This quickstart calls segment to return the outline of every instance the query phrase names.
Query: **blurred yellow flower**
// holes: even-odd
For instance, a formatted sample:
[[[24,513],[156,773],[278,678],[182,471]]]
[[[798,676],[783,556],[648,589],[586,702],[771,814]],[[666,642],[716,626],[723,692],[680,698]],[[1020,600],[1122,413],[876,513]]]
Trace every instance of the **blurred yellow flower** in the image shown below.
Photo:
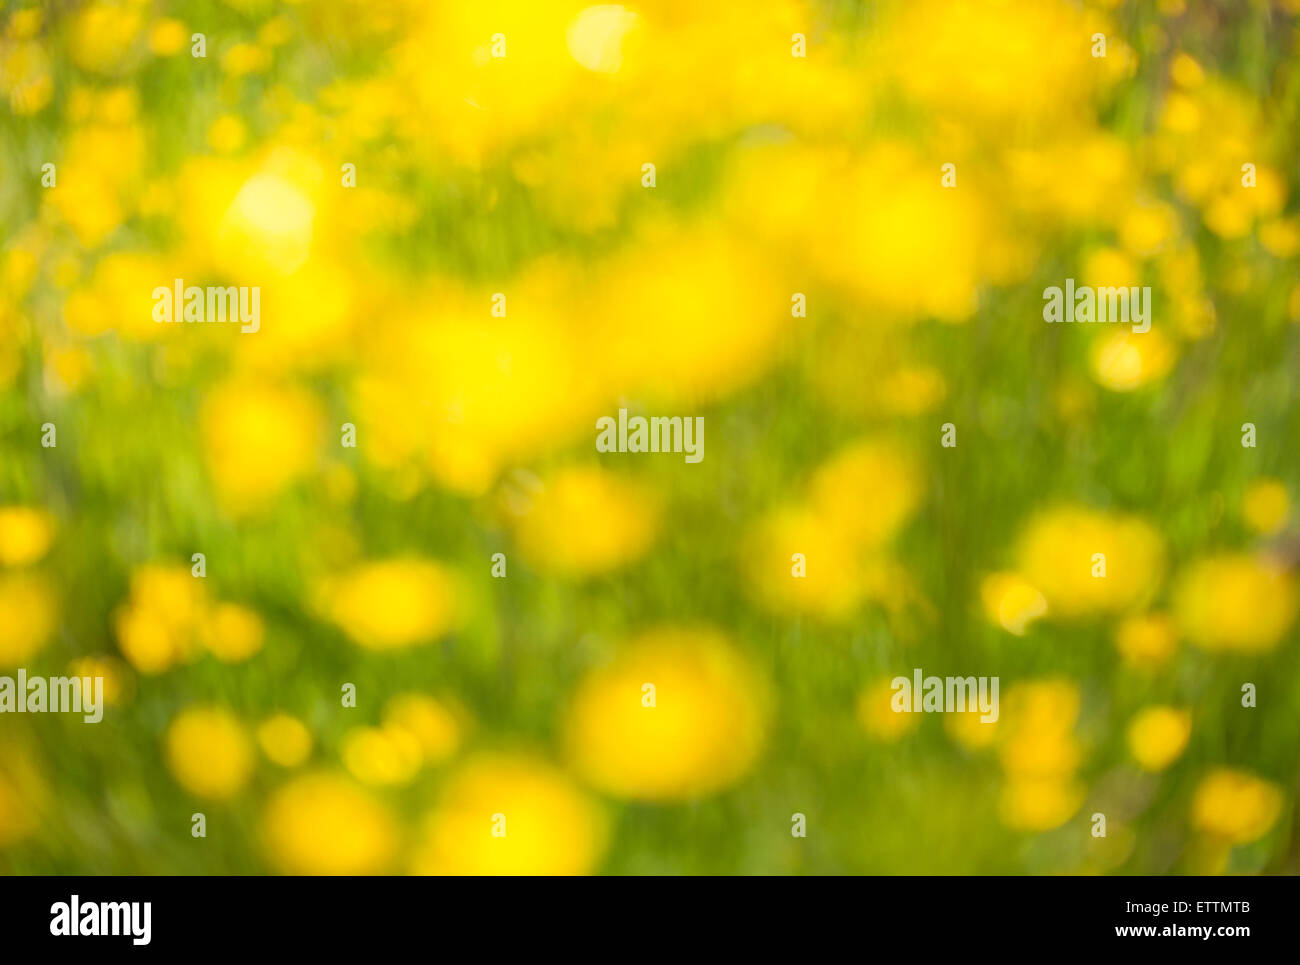
[[[606,262],[593,281],[589,316],[603,321],[596,342],[600,361],[591,368],[605,372],[613,386],[638,386],[654,398],[697,402],[731,391],[755,378],[772,361],[789,318],[790,294],[780,289],[771,268],[733,232],[660,229],[656,226],[625,253]]]
[[[369,785],[401,785],[409,783],[415,776],[422,764],[422,750],[418,739],[404,729],[383,727],[353,728],[345,734],[340,746],[340,755],[348,771],[361,783]]]
[[[1259,839],[1274,825],[1281,813],[1283,801],[1282,791],[1275,785],[1238,770],[1222,768],[1212,772],[1202,779],[1194,794],[1191,806],[1191,823],[1197,830],[1225,839],[1233,844],[1246,844]]]
[[[1123,45],[1100,13],[1059,0],[1001,0],[976,6],[956,0],[915,0],[900,6],[901,13],[882,54],[904,92],[932,112],[951,114],[989,135],[1047,124],[1064,113],[1084,112],[1095,90],[1108,79],[1107,70],[1119,69]],[[1088,38],[1096,31],[1111,37],[1111,47],[1105,60],[1092,60]]]
[[[55,596],[44,577],[20,572],[9,574],[0,572],[0,667],[8,668],[22,665],[45,646],[56,625]]]
[[[584,8],[569,24],[566,31],[567,47],[573,59],[586,69],[599,73],[616,74],[622,65],[622,46],[627,35],[636,28],[640,19],[636,13],[620,5],[600,4]]]
[[[1083,802],[1084,792],[1078,782],[1066,777],[1055,776],[1039,777],[1014,777],[1004,786],[1000,800],[1000,816],[1005,825],[1015,830],[1042,832],[1060,827],[1074,815]]]
[[[282,873],[293,875],[363,875],[383,873],[396,846],[397,834],[390,814],[378,801],[343,778],[330,774],[320,773],[295,778],[272,795],[265,808],[263,819],[263,833],[270,861]]]
[[[749,575],[752,595],[765,607],[782,611],[809,612],[830,620],[841,620],[851,615],[866,597],[865,576],[860,547],[841,527],[835,515],[794,507],[784,507],[769,513],[756,524],[742,549],[742,562]]]
[[[201,631],[201,639],[206,648],[225,663],[237,663],[248,659],[261,649],[265,632],[263,621],[254,611],[235,604],[222,603],[213,607]]]
[[[1256,481],[1250,485],[1243,497],[1241,510],[1243,518],[1250,528],[1264,535],[1273,535],[1281,531],[1288,520],[1290,507],[1286,486],[1277,479],[1265,478]],[[0,533],[4,524],[0,521]]]
[[[757,523],[742,547],[742,563],[750,578],[752,593],[762,604],[773,609],[810,612],[835,621],[849,616],[864,599],[873,598],[888,603],[905,596],[902,575],[890,561],[873,556],[877,548],[891,539],[915,511],[923,496],[922,471],[916,459],[898,444],[882,439],[865,439],[840,450],[815,470],[807,488],[807,505],[784,506],[770,512]]]
[[[638,482],[594,466],[575,466],[559,470],[544,480],[539,491],[507,506],[507,518],[523,555],[537,567],[569,576],[583,577],[601,574],[636,561],[648,552],[658,532],[661,511],[658,496]]]
[[[0,94],[7,100],[9,108],[20,117],[36,114],[48,105],[53,96],[54,86],[50,61],[45,49],[40,43],[33,41],[18,41],[0,40]]]
[[[1046,679],[1018,683],[1009,689],[1003,701],[997,734],[1000,762],[1006,775],[999,806],[1001,821],[1011,829],[1037,832],[1059,827],[1075,813],[1083,800],[1083,789],[1074,776],[1083,752],[1072,732],[1080,707],[1080,697],[1077,685],[1065,679]]]
[[[856,443],[838,452],[816,470],[809,484],[809,498],[814,507],[831,516],[848,538],[863,546],[874,546],[891,538],[915,511],[923,495],[923,479],[920,466],[912,456],[895,444],[881,440],[869,440]]]
[[[1260,225],[1258,232],[1260,243],[1273,256],[1281,259],[1294,257],[1300,250],[1300,219],[1292,218],[1273,220]]]
[[[459,748],[464,727],[457,709],[426,695],[412,693],[395,695],[384,707],[384,728],[405,732],[416,740],[427,763],[439,763],[447,759]]]
[[[1181,755],[1186,747],[1191,733],[1192,721],[1190,712],[1170,707],[1157,706],[1148,708],[1136,715],[1130,723],[1127,732],[1128,745],[1133,756],[1143,769],[1154,772],[1162,771]]]
[[[1038,589],[1016,573],[998,572],[986,576],[980,586],[981,601],[987,618],[1017,636],[1023,636],[1030,624],[1047,612],[1048,606],[1046,599]]]
[[[1044,594],[1052,613],[1068,618],[1123,611],[1139,606],[1151,597],[1162,581],[1165,563],[1163,543],[1156,529],[1137,517],[1077,506],[1064,506],[1040,513],[1032,519],[1018,543],[1019,572]]]
[[[146,341],[164,338],[176,330],[154,322],[152,291],[161,283],[170,283],[173,273],[163,260],[153,255],[135,252],[113,252],[99,259],[87,282],[74,290],[64,302],[64,316],[69,326],[78,333],[93,335],[116,330],[123,338]]]
[[[1118,228],[1120,240],[1126,251],[1134,255],[1145,258],[1155,254],[1177,233],[1178,227],[1177,215],[1172,206],[1162,202],[1149,202],[1135,205],[1123,216]],[[1136,284],[1138,279],[1134,278],[1126,284]],[[1106,282],[1103,284],[1119,284],[1119,282]]]
[[[1192,564],[1180,576],[1174,590],[1173,606],[1182,634],[1191,642],[1207,650],[1261,653],[1273,649],[1294,621],[1300,601],[1294,576],[1268,557],[1238,553],[1209,557]]]
[[[665,628],[646,632],[623,647],[608,664],[588,672],[575,689],[563,727],[568,758],[584,780],[615,797],[645,800],[683,800],[709,795],[738,781],[756,761],[765,738],[766,693],[762,682],[722,633],[708,629]]]
[[[190,224],[198,227],[202,237],[211,240],[215,263],[238,278],[258,282],[268,278],[278,279],[292,275],[307,263],[317,236],[318,209],[315,196],[319,189],[321,174],[318,164],[309,158],[290,151],[272,152],[266,163],[240,184],[214,225],[192,219]]]
[[[251,743],[239,721],[229,712],[217,707],[196,706],[181,712],[169,724],[164,740],[166,762],[177,782],[190,793],[206,798],[225,799],[233,796],[243,788],[251,775],[254,761]]]
[[[1204,80],[1204,70],[1196,60],[1185,52],[1178,52],[1170,62],[1170,78],[1181,87],[1190,89],[1199,86]]]
[[[207,133],[207,141],[210,147],[219,154],[229,154],[238,151],[244,144],[247,133],[246,127],[243,122],[237,115],[226,114],[217,118],[210,126]]]
[[[299,719],[282,712],[271,715],[259,725],[257,732],[258,743],[267,758],[281,767],[292,768],[301,765],[310,755],[313,743],[310,731]]]
[[[1138,268],[1126,253],[1112,247],[1103,247],[1095,250],[1085,259],[1082,271],[1082,283],[1095,288],[1117,287],[1122,289],[1137,286],[1141,281]]]
[[[103,694],[105,703],[111,706],[123,704],[130,698],[134,688],[134,679],[131,675],[128,667],[121,661],[108,655],[96,655],[77,658],[70,662],[69,671],[72,675],[103,679]]]
[[[1000,736],[998,721],[984,721],[982,712],[976,709],[945,713],[942,718],[945,729],[954,740],[970,750],[979,750],[992,746]],[[918,716],[914,714],[901,714],[897,716]]]
[[[212,390],[204,402],[199,417],[208,468],[219,493],[233,511],[245,512],[263,505],[314,467],[321,415],[314,397],[295,387],[229,380]]]
[[[1002,721],[1022,732],[1048,732],[1052,734],[1068,734],[1073,728],[1079,715],[1081,699],[1077,684],[1063,677],[1017,683],[1006,692]]]
[[[221,69],[227,74],[237,77],[249,74],[265,72],[270,67],[271,59],[269,51],[256,45],[247,43],[236,43],[227,48],[221,58]]]
[[[127,66],[130,49],[141,27],[139,6],[96,2],[83,8],[73,20],[69,40],[69,53],[75,64],[85,70],[101,73],[115,73]]]
[[[1074,773],[1080,761],[1081,753],[1077,742],[1069,732],[1048,728],[1039,730],[1025,724],[1023,720],[1012,717],[1008,727],[1009,733],[1001,746],[1000,759],[1005,771],[1018,776],[1035,777],[1061,777]]]
[[[594,872],[604,852],[607,835],[607,819],[597,805],[552,766],[527,756],[496,754],[476,758],[460,768],[443,789],[438,805],[428,817],[424,837],[415,854],[412,870],[417,875],[574,875]]]
[[[1122,329],[1095,339],[1090,353],[1092,373],[1098,384],[1113,391],[1122,392],[1131,391],[1163,378],[1172,368],[1175,358],[1175,351],[1171,341],[1155,328],[1143,333],[1135,333]]]
[[[892,742],[913,731],[919,726],[921,714],[894,711],[891,701],[896,694],[891,685],[892,676],[881,678],[865,685],[860,691],[855,701],[855,717],[867,734],[877,741]]]
[[[0,741],[0,849],[18,842],[37,832],[49,795],[49,788],[31,753],[23,744],[10,740]]]
[[[114,620],[119,647],[126,658],[138,671],[148,674],[164,672],[178,662],[193,659],[197,654],[197,628],[208,612],[209,602],[203,584],[186,567],[149,564],[132,572],[129,600],[115,611]]]
[[[10,17],[5,29],[5,36],[14,39],[27,39],[36,35],[40,30],[44,22],[43,11],[37,8],[15,10]]]
[[[75,128],[66,135],[63,143],[62,160],[57,169],[57,183],[42,194],[43,200],[72,230],[87,249],[98,245],[127,218],[134,203],[147,153],[145,132],[137,122],[123,124],[95,123]],[[140,298],[148,298],[152,285],[142,293],[134,291],[131,306]],[[102,163],[105,157],[115,158],[112,165]],[[114,306],[106,305],[106,309],[112,311]]]
[[[318,589],[318,604],[326,616],[335,623],[356,643],[368,649],[381,650],[399,649],[430,642],[450,632],[459,624],[463,611],[460,591],[452,574],[440,564],[414,557],[368,562],[323,583]]]
[[[1178,642],[1177,630],[1173,620],[1165,614],[1153,613],[1128,617],[1117,627],[1115,640],[1117,649],[1126,662],[1134,666],[1148,668],[1158,667],[1168,661],[1176,651]]]
[[[189,43],[190,37],[183,23],[175,19],[167,18],[158,21],[151,30],[149,40],[150,50],[156,55],[165,57],[177,54]]]
[[[40,559],[47,553],[53,539],[54,527],[52,516],[45,510],[22,506],[0,506],[0,566],[24,566]]]

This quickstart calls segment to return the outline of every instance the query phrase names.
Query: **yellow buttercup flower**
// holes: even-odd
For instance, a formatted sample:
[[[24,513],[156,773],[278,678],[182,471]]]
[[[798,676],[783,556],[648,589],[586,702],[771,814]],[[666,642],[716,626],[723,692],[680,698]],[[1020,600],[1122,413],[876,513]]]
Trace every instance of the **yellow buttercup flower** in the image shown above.
[[[207,649],[225,663],[237,663],[248,659],[261,649],[265,632],[263,621],[254,611],[235,604],[223,603],[214,607],[202,630],[202,640]]]
[[[1137,267],[1129,256],[1114,247],[1102,247],[1089,254],[1084,263],[1082,273],[1082,284],[1097,288],[1115,287],[1123,289],[1139,285],[1140,279]]]
[[[300,720],[286,713],[278,713],[269,717],[259,725],[257,733],[258,742],[264,754],[273,762],[282,767],[291,768],[301,765],[310,755],[313,743],[310,731]]]
[[[863,687],[855,701],[855,717],[866,733],[874,739],[885,742],[892,742],[913,731],[919,726],[921,714],[894,711],[892,704],[895,692],[891,684],[893,677],[883,677]]]
[[[263,818],[263,835],[270,860],[279,871],[293,875],[363,875],[381,873],[386,869],[396,843],[396,831],[389,813],[378,801],[343,778],[322,772],[297,778],[278,790],[267,803]]]
[[[7,101],[9,108],[20,117],[34,115],[46,107],[53,97],[54,86],[50,60],[45,48],[37,41],[0,41],[0,93]]]
[[[208,468],[220,495],[237,511],[247,511],[265,504],[302,476],[315,464],[320,417],[319,406],[308,393],[293,387],[234,381],[220,385],[206,398],[199,417]]]
[[[100,2],[91,4],[83,8],[73,21],[69,38],[69,54],[81,69],[102,73],[115,73],[126,66],[132,45],[140,28],[140,13],[135,5],[121,5]]]
[[[1173,620],[1165,614],[1153,613],[1126,618],[1117,628],[1115,640],[1117,648],[1126,662],[1136,667],[1153,668],[1163,664],[1176,652],[1178,641],[1177,629]]]
[[[554,767],[528,756],[495,754],[471,760],[456,773],[443,790],[438,804],[427,820],[424,840],[417,850],[412,870],[419,875],[574,875],[594,872],[603,854],[607,835],[606,819],[597,806]]]
[[[622,65],[622,46],[627,35],[637,28],[640,19],[636,13],[620,5],[600,4],[585,8],[571,21],[566,30],[567,49],[574,60],[591,72],[616,74]]]
[[[349,772],[360,782],[370,785],[400,785],[408,783],[414,778],[422,762],[421,746],[417,738],[401,728],[365,727],[352,729],[344,737],[340,747],[340,755]]]
[[[2,506],[0,510],[0,566],[23,566],[41,559],[47,552],[53,539],[53,520],[48,512],[34,508],[19,506]]]
[[[384,718],[385,729],[393,729],[405,732],[416,740],[427,762],[436,763],[446,760],[459,748],[464,728],[462,714],[445,703],[423,694],[397,694],[385,705]]]
[[[217,118],[208,129],[207,140],[212,149],[220,154],[230,154],[239,150],[244,144],[247,134],[247,130],[242,120],[236,115],[226,114]]]
[[[190,35],[182,22],[169,18],[158,21],[151,30],[149,38],[149,47],[154,54],[165,57],[177,54],[190,42]]]
[[[1117,331],[1096,340],[1091,351],[1092,372],[1096,381],[1105,388],[1120,392],[1131,391],[1158,380],[1168,373],[1173,365],[1175,355],[1173,345],[1157,328],[1143,333],[1135,333],[1125,330]]]
[[[1058,827],[1071,817],[1082,803],[1083,789],[1074,776],[1081,759],[1081,749],[1072,732],[1080,708],[1080,697],[1077,686],[1063,678],[1016,683],[1007,693],[1003,701],[998,726],[999,758],[1007,777],[1000,799],[1000,815],[1004,824],[1016,830],[1043,831]]]
[[[197,655],[198,640],[197,630],[208,611],[209,603],[201,580],[193,576],[186,567],[151,564],[132,572],[130,598],[115,614],[114,619],[119,646],[124,656],[139,671],[150,674],[163,672],[179,662],[190,660]]]
[[[1187,746],[1192,724],[1190,713],[1170,707],[1150,707],[1136,715],[1128,727],[1127,738],[1130,750],[1137,762],[1146,770],[1156,772],[1163,770],[1179,757]]]
[[[641,484],[592,465],[563,469],[544,481],[540,490],[522,503],[507,508],[508,518],[522,553],[538,567],[571,576],[593,576],[634,562],[648,552],[658,532],[661,510],[657,496]]]
[[[1176,234],[1178,225],[1176,212],[1170,205],[1163,203],[1145,203],[1133,206],[1124,216],[1119,225],[1120,239],[1125,249],[1136,256],[1149,257],[1155,254]],[[1135,278],[1130,284],[1138,283]]]
[[[1031,726],[1026,726],[1023,720],[1013,716],[1008,726],[1010,732],[1001,748],[1000,759],[1005,770],[1011,774],[1030,777],[1059,777],[1073,774],[1080,761],[1080,752],[1077,742],[1070,733],[1049,728],[1039,730]]]
[[[176,332],[172,327],[154,321],[152,292],[160,283],[173,277],[170,267],[158,256],[133,252],[113,252],[99,259],[87,284],[72,291],[65,303],[64,314],[69,326],[78,332],[91,335],[114,330],[126,339],[148,341],[164,338]]]
[[[220,63],[223,72],[233,77],[238,77],[248,74],[263,73],[270,67],[271,59],[269,51],[256,45],[247,43],[237,43],[226,49],[221,58]]]
[[[742,547],[742,558],[755,597],[772,609],[801,611],[836,620],[850,616],[864,599],[878,599],[888,603],[904,594],[903,578],[891,561],[877,556],[877,549],[890,540],[914,513],[923,495],[921,468],[915,458],[899,445],[884,439],[864,439],[844,448],[818,467],[809,481],[806,503],[774,509],[758,522]]]
[[[1069,505],[1042,513],[1032,520],[1019,542],[1019,572],[1043,593],[1053,614],[1071,618],[1098,613],[1120,612],[1137,606],[1151,597],[1162,580],[1165,566],[1163,542],[1155,529],[1137,517]]]
[[[56,625],[55,595],[44,577],[19,572],[12,574],[0,573],[0,667],[8,668],[22,665],[45,646]]]
[[[864,568],[861,562],[861,548],[843,529],[833,515],[797,507],[788,507],[774,511],[758,522],[742,549],[742,561],[749,575],[753,595],[766,607],[777,610],[812,613],[828,619],[837,620],[850,616],[866,596]]]
[[[1242,771],[1220,768],[1203,778],[1194,794],[1191,807],[1191,822],[1198,830],[1224,839],[1233,844],[1246,844],[1259,839],[1274,825],[1281,813],[1283,801],[1282,791],[1275,785]]]
[[[892,537],[915,511],[923,494],[921,469],[916,460],[897,445],[881,440],[866,440],[840,451],[816,470],[809,484],[809,499],[814,506],[830,516],[848,537],[863,546],[874,546]]]
[[[1078,781],[1054,775],[1045,777],[1012,778],[1004,787],[1000,798],[999,813],[1004,824],[1015,830],[1042,832],[1060,827],[1074,815],[1083,802],[1084,792]]]
[[[22,840],[37,832],[49,797],[49,787],[30,751],[22,743],[6,740],[0,742],[0,849]]]
[[[666,628],[645,633],[621,649],[608,664],[589,672],[578,684],[570,703],[563,730],[568,759],[587,782],[613,796],[645,800],[683,800],[711,794],[738,781],[753,765],[761,749],[765,730],[765,693],[761,682],[722,633],[708,629]]]
[[[982,712],[976,708],[962,711],[945,713],[943,719],[945,729],[954,740],[971,750],[980,750],[991,746],[1000,738],[999,721],[984,720]]]
[[[168,766],[178,783],[191,793],[205,798],[224,799],[231,797],[242,789],[251,775],[253,764],[252,746],[239,721],[227,711],[214,707],[199,706],[190,708],[177,715],[169,725],[164,740],[165,755]]]
[[[239,278],[258,279],[265,276],[278,279],[292,275],[307,263],[316,240],[320,212],[315,198],[321,175],[318,165],[308,157],[282,150],[273,153],[264,165],[240,184],[214,228],[206,228],[214,246],[213,255],[219,265]]]
[[[369,649],[382,650],[397,649],[430,642],[448,633],[458,625],[462,612],[460,593],[453,575],[440,564],[413,557],[368,562],[323,583],[318,592],[319,604],[326,616],[334,622],[356,643]]]
[[[980,593],[985,614],[989,619],[1017,636],[1023,636],[1030,624],[1049,611],[1046,599],[1038,589],[1018,574],[1003,572],[990,574],[981,582]]]
[[[1273,649],[1294,621],[1300,601],[1295,578],[1278,563],[1266,557],[1241,554],[1228,554],[1206,558],[1192,565],[1180,577],[1174,591],[1173,608],[1183,634],[1189,641],[1207,650],[1261,653]]]
[[[1081,698],[1077,684],[1062,677],[1018,683],[1009,689],[1004,699],[1002,719],[1016,732],[1033,733],[1067,734],[1073,729],[1080,711]]]
[[[1274,535],[1286,525],[1290,509],[1286,486],[1277,479],[1261,479],[1251,484],[1242,499],[1242,515],[1246,523],[1254,530],[1264,535]]]
[[[747,383],[768,366],[775,355],[784,326],[782,307],[789,304],[789,295],[778,288],[772,271],[755,252],[731,235],[716,231],[649,232],[634,249],[605,265],[593,283],[591,317],[606,320],[600,330],[598,370],[607,371],[614,386],[636,385],[657,399],[694,401],[711,398]],[[643,337],[648,330],[657,333],[653,340]]]
[[[96,246],[128,217],[137,192],[147,153],[146,132],[138,122],[126,123],[97,123],[75,128],[65,137],[63,161],[59,165],[56,185],[43,193],[44,200],[74,232],[80,242],[88,248]],[[130,306],[147,299],[157,281],[152,280],[148,288],[131,292]],[[114,157],[114,165],[103,164],[103,157]],[[115,311],[115,306],[105,305],[106,310]]]
[[[1205,77],[1203,68],[1194,58],[1184,52],[1180,52],[1170,61],[1170,78],[1181,87],[1189,89],[1197,87],[1203,82]]]
[[[134,680],[128,668],[122,661],[107,655],[79,657],[70,663],[69,671],[72,675],[77,676],[103,679],[103,692],[104,702],[110,706],[123,704],[130,699],[134,689]]]
[[[1122,53],[1121,44],[1101,15],[1059,0],[1005,0],[976,7],[956,0],[918,0],[903,5],[885,57],[905,93],[930,110],[949,112],[991,135],[1008,127],[1034,127],[1059,117],[1062,111],[1082,112],[1107,75],[1098,65],[1117,70]],[[1097,30],[1112,37],[1107,60],[1090,60],[1089,38]]]

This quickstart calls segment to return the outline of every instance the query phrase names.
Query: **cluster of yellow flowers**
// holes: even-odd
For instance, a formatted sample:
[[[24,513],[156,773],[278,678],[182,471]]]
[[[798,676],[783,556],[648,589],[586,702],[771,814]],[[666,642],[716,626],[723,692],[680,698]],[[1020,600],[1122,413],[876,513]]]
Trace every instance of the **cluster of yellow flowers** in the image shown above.
[[[1173,49],[1153,131],[1126,140],[1101,121],[1107,103],[1138,68],[1138,52],[1115,31],[1117,0],[895,0],[877,5],[869,30],[843,31],[813,2],[592,4],[581,0],[323,0],[275,9],[261,0],[225,0],[241,17],[228,36],[139,0],[93,0],[52,23],[37,6],[12,11],[0,36],[0,102],[26,124],[58,113],[57,171],[0,253],[0,391],[17,386],[25,348],[35,348],[52,398],[145,390],[101,383],[104,345],[138,348],[161,388],[196,385],[195,440],[214,502],[236,523],[265,521],[305,487],[347,510],[363,476],[402,501],[429,487],[481,501],[526,565],[551,578],[587,581],[639,564],[664,540],[672,510],[663,492],[570,451],[620,397],[706,406],[736,393],[791,356],[827,408],[870,428],[817,464],[796,493],[744,520],[732,568],[761,610],[844,627],[873,602],[894,617],[930,608],[894,545],[933,495],[931,465],[893,424],[937,409],[950,387],[917,335],[926,320],[962,326],[1004,291],[1031,278],[1053,245],[1076,249],[1082,285],[1160,285],[1169,323],[1142,334],[1096,326],[1079,372],[1064,375],[1054,406],[1067,424],[1085,416],[1097,390],[1125,394],[1158,384],[1219,325],[1210,290],[1244,291],[1255,277],[1243,251],[1282,265],[1300,255],[1300,230],[1268,115],[1251,94]],[[769,686],[740,641],[718,628],[664,624],[622,640],[568,690],[553,749],[469,750],[472,716],[453,697],[404,692],[387,700],[381,722],[329,737],[318,722],[280,711],[254,722],[219,704],[193,703],[172,716],[161,755],[178,785],[199,798],[230,801],[254,786],[261,756],[287,774],[262,807],[265,852],[278,870],[302,873],[579,873],[598,869],[612,828],[604,801],[683,802],[731,788],[755,768],[775,721]],[[1104,622],[1127,669],[1167,668],[1184,640],[1210,658],[1273,653],[1296,624],[1300,593],[1292,568],[1261,540],[1283,533],[1292,515],[1285,483],[1261,476],[1240,496],[1236,512],[1259,545],[1180,556],[1148,518],[1073,501],[1028,510],[1007,560],[989,560],[974,601],[998,636]],[[347,525],[311,536],[297,606],[375,658],[449,638],[483,611],[472,581],[443,558],[369,548]],[[110,701],[126,700],[136,672],[150,678],[209,655],[235,665],[274,647],[257,609],[210,596],[189,570],[161,558],[135,568],[111,624],[121,657],[82,656],[72,666],[108,678]],[[950,714],[944,724],[966,750],[995,749],[1004,774],[999,813],[1007,828],[1035,832],[1063,826],[1084,802],[1080,686],[1057,678],[1024,680],[1009,690],[1001,723]],[[58,630],[58,594],[42,563],[54,542],[56,513],[24,504],[0,506],[0,668],[17,666],[45,649]],[[1259,839],[1282,814],[1282,790],[1243,771],[1215,770],[1201,780],[1190,807],[1194,829],[1230,846]],[[155,325],[149,293],[179,277],[261,288],[264,327],[251,339],[212,327]],[[1128,720],[1127,745],[1140,770],[1164,773],[1190,745],[1194,716],[1183,705],[1152,703]],[[31,832],[43,782],[21,747],[0,746],[0,845]],[[146,71],[197,90],[191,143],[152,120],[137,79]],[[282,79],[295,49],[327,39],[360,61],[309,92]],[[877,742],[902,739],[920,718],[890,711],[888,680],[871,679],[856,698],[858,723]],[[445,769],[414,837],[384,793],[415,782],[424,769]],[[1223,264],[1205,264],[1195,242],[1202,226],[1224,245]],[[361,439],[353,458],[334,444],[339,423]],[[1160,0],[1161,15],[1179,16],[1184,0]],[[1104,58],[1081,39],[1109,37]],[[1300,323],[1300,283],[1289,312]]]
[[[248,659],[261,649],[264,636],[264,623],[255,612],[237,604],[212,602],[205,591],[203,582],[182,566],[147,565],[132,574],[129,598],[115,615],[115,626],[119,647],[126,658],[140,673],[155,674],[163,672],[175,665],[193,660],[205,649],[224,662],[237,663]]]
[[[723,633],[703,628],[664,627],[630,641],[577,684],[564,717],[562,739],[567,772],[534,752],[478,752],[459,758],[470,724],[467,713],[454,703],[419,694],[399,694],[388,701],[381,726],[350,729],[339,740],[338,753],[351,781],[336,769],[311,768],[296,775],[265,803],[263,830],[268,855],[279,869],[289,873],[350,874],[404,869],[416,874],[585,873],[595,870],[604,851],[609,820],[599,804],[568,773],[613,799],[667,802],[688,800],[732,786],[754,766],[764,741],[769,714],[764,683]],[[282,768],[297,769],[308,766],[314,739],[305,722],[281,712],[265,719],[253,734],[233,713],[215,706],[195,705],[175,715],[163,740],[166,763],[180,785],[199,798],[225,800],[241,792],[254,776],[255,741],[269,761]],[[449,767],[436,801],[405,845],[401,823],[375,790],[409,783],[423,766]],[[499,820],[502,834],[490,833]]]

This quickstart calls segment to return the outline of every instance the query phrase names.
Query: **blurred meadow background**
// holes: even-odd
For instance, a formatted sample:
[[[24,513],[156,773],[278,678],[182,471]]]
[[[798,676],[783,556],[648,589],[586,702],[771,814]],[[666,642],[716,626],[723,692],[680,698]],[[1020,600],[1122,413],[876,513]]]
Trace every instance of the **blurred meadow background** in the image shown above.
[[[1300,323],[1298,0],[630,2],[378,0],[57,2],[0,5],[0,675],[103,675],[109,703],[99,724],[60,714],[0,716],[0,870],[9,873],[988,873],[1029,874],[1295,873],[1300,870],[1300,654],[1297,649]],[[1042,289],[1065,282],[1152,287],[1152,329],[1043,323]],[[261,328],[154,323],[152,291],[173,281],[261,287]],[[704,458],[595,452],[595,421],[623,407],[635,415],[704,416]],[[1000,718],[891,712],[890,677],[926,674],[1000,677]]]

